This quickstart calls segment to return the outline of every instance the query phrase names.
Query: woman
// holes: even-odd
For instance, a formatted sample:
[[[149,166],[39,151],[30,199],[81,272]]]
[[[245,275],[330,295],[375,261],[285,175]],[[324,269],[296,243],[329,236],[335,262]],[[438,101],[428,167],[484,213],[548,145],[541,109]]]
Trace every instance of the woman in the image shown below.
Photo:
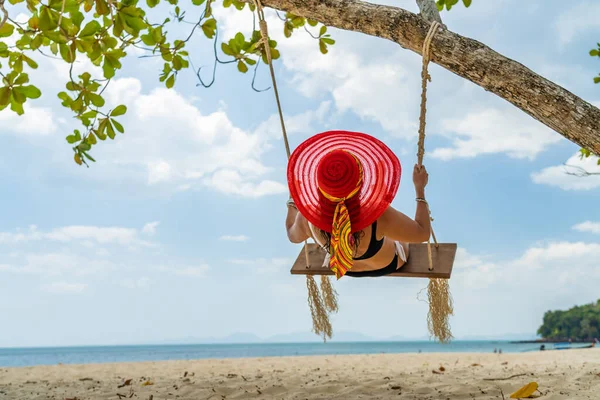
[[[376,138],[362,133],[342,131],[329,131],[311,137],[300,145],[291,156],[288,166],[288,183],[291,197],[288,203],[286,227],[289,240],[294,243],[300,243],[311,237],[328,252],[330,267],[338,279],[345,275],[358,277],[387,275],[401,268],[408,260],[408,243],[420,243],[426,241],[430,234],[430,219],[425,196],[428,174],[424,167],[415,165],[413,175],[417,206],[414,220],[390,206],[399,186],[401,171],[400,161],[387,146]]]

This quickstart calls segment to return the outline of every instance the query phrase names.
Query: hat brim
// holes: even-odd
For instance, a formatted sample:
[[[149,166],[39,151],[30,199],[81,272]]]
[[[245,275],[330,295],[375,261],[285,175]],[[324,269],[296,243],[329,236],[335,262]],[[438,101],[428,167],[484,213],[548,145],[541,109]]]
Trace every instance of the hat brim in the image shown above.
[[[351,221],[351,231],[356,232],[365,228],[378,219],[389,206],[396,194],[400,184],[401,170],[400,162],[394,153],[383,142],[372,136],[364,133],[334,130],[317,134],[302,142],[293,152],[288,163],[287,177],[290,193],[300,213],[312,224],[318,228],[327,232],[331,232],[334,213],[336,205],[323,197],[319,190],[317,182],[317,167],[323,156],[333,150],[346,150],[355,155],[362,164],[363,168],[363,184],[357,195],[346,201]]]

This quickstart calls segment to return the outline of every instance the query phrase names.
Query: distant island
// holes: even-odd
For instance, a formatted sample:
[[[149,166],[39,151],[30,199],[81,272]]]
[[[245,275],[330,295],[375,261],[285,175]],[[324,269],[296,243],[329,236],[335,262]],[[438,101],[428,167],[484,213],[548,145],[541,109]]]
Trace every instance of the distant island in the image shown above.
[[[560,310],[548,311],[544,314],[543,323],[536,333],[543,338],[535,342],[594,342],[600,335],[600,299],[597,302],[571,308],[566,311]]]

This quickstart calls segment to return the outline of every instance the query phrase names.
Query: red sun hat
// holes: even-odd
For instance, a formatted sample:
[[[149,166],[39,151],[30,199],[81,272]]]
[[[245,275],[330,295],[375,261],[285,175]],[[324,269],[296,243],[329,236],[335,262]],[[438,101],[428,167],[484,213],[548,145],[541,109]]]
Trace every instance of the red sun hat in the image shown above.
[[[363,133],[335,130],[314,135],[299,145],[291,155],[288,165],[287,175],[290,194],[300,213],[312,224],[320,229],[331,233],[338,202],[343,198],[351,223],[351,233],[362,230],[378,219],[391,203],[398,190],[401,174],[401,166],[397,157],[384,143],[372,136]]]

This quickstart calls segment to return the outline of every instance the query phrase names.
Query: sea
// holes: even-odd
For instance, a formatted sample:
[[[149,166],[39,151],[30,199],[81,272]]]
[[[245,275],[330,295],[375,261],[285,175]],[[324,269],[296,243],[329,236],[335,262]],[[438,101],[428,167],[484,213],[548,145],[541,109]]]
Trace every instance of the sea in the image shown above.
[[[441,352],[467,352],[492,353],[496,350],[500,350],[504,353],[539,351],[539,345],[528,343],[512,343],[508,341],[463,341],[457,340],[445,345],[432,341],[364,342],[267,343],[229,344],[190,344],[144,345],[58,347],[0,348],[0,367],[19,367],[41,365],[103,363],[176,360],[211,359],[259,357],[306,356],[327,355],[416,353]]]

